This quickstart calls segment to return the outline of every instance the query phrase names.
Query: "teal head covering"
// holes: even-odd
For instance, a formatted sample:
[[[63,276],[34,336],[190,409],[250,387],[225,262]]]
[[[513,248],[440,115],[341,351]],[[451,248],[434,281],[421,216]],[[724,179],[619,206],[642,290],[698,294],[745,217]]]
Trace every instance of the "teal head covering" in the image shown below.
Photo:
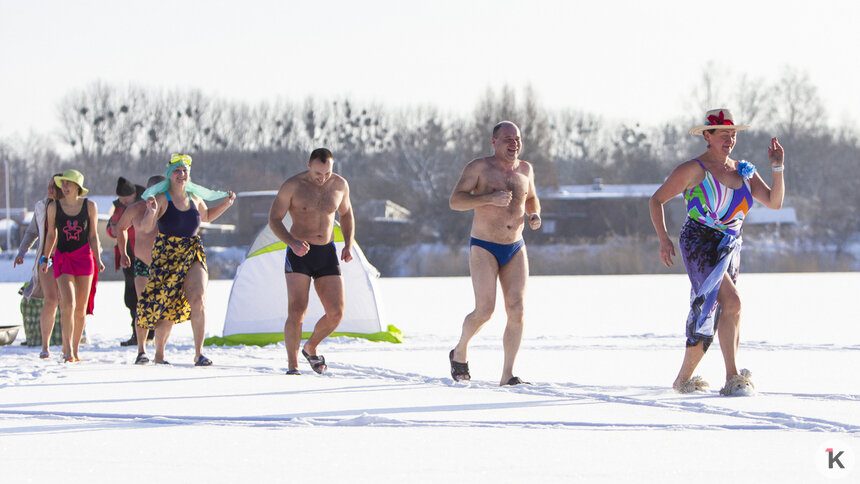
[[[212,190],[193,183],[190,179],[190,174],[192,159],[189,155],[181,154],[173,154],[167,166],[165,173],[166,180],[160,182],[152,186],[145,190],[141,197],[145,200],[154,197],[159,193],[166,192],[170,186],[170,174],[179,166],[183,166],[187,168],[189,173],[189,179],[186,184],[186,192],[196,195],[200,198],[208,201],[220,199],[228,196],[228,192]]]

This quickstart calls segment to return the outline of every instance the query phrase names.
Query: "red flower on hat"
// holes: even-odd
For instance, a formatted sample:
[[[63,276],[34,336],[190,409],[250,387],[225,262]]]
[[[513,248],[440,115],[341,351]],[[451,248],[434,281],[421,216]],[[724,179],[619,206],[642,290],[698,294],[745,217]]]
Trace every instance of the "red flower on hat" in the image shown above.
[[[713,115],[708,116],[708,125],[733,125],[732,120],[724,118],[724,114],[721,110],[718,117]]]

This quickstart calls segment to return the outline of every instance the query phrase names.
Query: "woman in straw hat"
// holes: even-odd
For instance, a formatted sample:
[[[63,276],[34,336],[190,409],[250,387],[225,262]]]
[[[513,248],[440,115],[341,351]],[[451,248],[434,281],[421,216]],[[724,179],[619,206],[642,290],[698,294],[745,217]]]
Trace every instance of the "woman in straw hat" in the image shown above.
[[[734,124],[734,115],[727,109],[717,109],[706,112],[706,123],[688,130],[691,135],[703,135],[707,150],[698,157],[678,165],[650,200],[650,214],[660,242],[659,257],[668,268],[672,265],[675,250],[666,230],[663,205],[669,200],[682,193],[686,202],[688,217],[680,233],[679,246],[692,285],[691,308],[686,321],[686,351],[680,371],[672,387],[682,394],[704,389],[708,384],[693,373],[717,333],[725,364],[726,381],[720,393],[724,395],[751,394],[754,390],[748,369],[738,371],[736,361],[738,348],[741,305],[736,283],[739,268],[742,222],[756,199],[773,210],[782,207],[785,189],[783,177],[784,151],[776,138],[771,139],[767,152],[773,175],[773,188],[767,185],[750,162],[730,159],[738,131],[750,126]]]
[[[54,177],[54,181],[62,190],[63,196],[58,202],[48,206],[46,239],[39,263],[43,274],[48,272],[48,259],[53,252],[53,273],[58,286],[63,342],[63,362],[80,361],[79,350],[87,312],[91,314],[94,291],[94,280],[105,267],[100,258],[101,247],[97,232],[97,208],[96,203],[83,197],[88,191],[84,186],[84,177],[78,170],[70,169]]]
[[[50,357],[49,347],[55,321],[58,304],[58,296],[57,283],[52,275],[39,270],[39,257],[34,262],[31,280],[23,290],[22,297],[29,299],[42,299],[40,314],[41,353],[40,358],[45,359]],[[56,201],[63,198],[63,193],[54,181],[54,177],[62,176],[62,173],[57,173],[51,177],[47,185],[46,198],[36,202],[32,219],[19,246],[19,250],[12,267],[23,264],[24,256],[37,239],[39,243],[38,254],[44,253],[45,235],[47,228],[47,207]]]
[[[235,197],[233,192],[214,191],[191,182],[190,175],[192,160],[190,156],[176,154],[171,157],[165,172],[165,180],[150,187],[141,195],[147,204],[142,224],[145,231],[153,231],[157,225],[158,234],[153,245],[149,279],[140,296],[138,306],[138,325],[142,328],[155,329],[156,352],[155,363],[168,364],[163,355],[166,342],[174,324],[190,320],[195,344],[195,357],[194,362],[196,366],[209,366],[213,362],[201,353],[205,334],[205,291],[208,278],[205,255],[198,232],[201,222],[212,222],[234,203]],[[221,204],[208,209],[204,200],[225,199]],[[144,364],[150,360],[140,351],[135,364]]]

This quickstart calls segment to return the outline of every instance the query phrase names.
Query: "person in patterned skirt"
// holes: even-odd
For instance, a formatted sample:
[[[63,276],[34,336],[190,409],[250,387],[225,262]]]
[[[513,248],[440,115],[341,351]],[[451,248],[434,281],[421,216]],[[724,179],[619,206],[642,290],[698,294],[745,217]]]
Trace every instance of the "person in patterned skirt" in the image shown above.
[[[734,124],[734,115],[727,109],[717,109],[706,112],[706,124],[689,129],[691,135],[702,135],[707,145],[704,153],[679,165],[650,199],[650,215],[660,243],[659,256],[664,265],[671,267],[675,250],[666,230],[663,204],[682,193],[686,201],[688,217],[681,231],[679,242],[681,252],[691,283],[691,308],[686,321],[686,349],[681,368],[672,388],[681,393],[703,390],[708,384],[693,373],[717,333],[725,364],[726,382],[720,393],[724,395],[748,394],[754,391],[749,370],[738,371],[736,357],[738,349],[741,302],[736,284],[740,260],[742,222],[756,199],[772,210],[782,207],[785,189],[783,177],[784,150],[776,138],[772,138],[767,151],[773,174],[773,188],[768,186],[750,162],[730,159],[738,131],[750,126]]]
[[[176,154],[171,157],[165,172],[166,180],[156,184],[146,190],[142,197],[147,204],[142,225],[146,231],[152,231],[157,225],[158,233],[152,251],[152,263],[150,269],[150,278],[142,292],[137,306],[138,324],[141,328],[155,329],[156,348],[154,362],[158,364],[169,364],[164,358],[165,345],[174,324],[190,320],[195,344],[194,365],[199,366],[209,366],[213,362],[201,353],[205,334],[205,291],[208,280],[205,254],[198,232],[201,222],[210,222],[216,219],[233,204],[236,195],[232,192],[212,191],[190,181],[191,156]],[[224,200],[219,205],[209,208],[203,200]]]

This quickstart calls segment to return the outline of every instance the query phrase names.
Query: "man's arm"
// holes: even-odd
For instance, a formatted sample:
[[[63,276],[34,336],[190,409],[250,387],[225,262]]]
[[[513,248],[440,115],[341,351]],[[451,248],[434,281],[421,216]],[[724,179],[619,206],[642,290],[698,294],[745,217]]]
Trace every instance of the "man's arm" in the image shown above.
[[[338,213],[342,232],[344,240],[344,247],[342,251],[341,258],[344,262],[348,262],[352,260],[351,247],[354,235],[354,216],[349,195],[349,188],[348,183],[344,179],[344,196],[338,209]]]
[[[145,232],[149,233],[154,231],[157,226],[157,221],[163,213],[166,208],[166,197],[161,192],[159,194],[146,200],[146,205],[143,218],[141,222],[141,229]]]
[[[525,210],[530,228],[533,230],[537,230],[541,225],[541,219],[540,215],[541,211],[540,201],[537,195],[534,180],[534,174],[533,170],[530,170],[529,175],[529,187],[527,197],[525,203]]]
[[[289,180],[283,183],[270,208],[268,220],[269,226],[272,231],[277,237],[291,248],[296,255],[301,256],[305,255],[310,247],[307,242],[295,239],[283,223],[283,219],[287,214],[291,206],[292,197],[294,193],[295,185]]]
[[[473,160],[464,169],[449,199],[449,207],[454,210],[461,211],[469,210],[486,205],[492,205],[501,207],[505,207],[509,205],[512,199],[512,191],[495,191],[487,194],[477,195],[472,193],[477,186],[481,169],[483,165],[483,160]]]

